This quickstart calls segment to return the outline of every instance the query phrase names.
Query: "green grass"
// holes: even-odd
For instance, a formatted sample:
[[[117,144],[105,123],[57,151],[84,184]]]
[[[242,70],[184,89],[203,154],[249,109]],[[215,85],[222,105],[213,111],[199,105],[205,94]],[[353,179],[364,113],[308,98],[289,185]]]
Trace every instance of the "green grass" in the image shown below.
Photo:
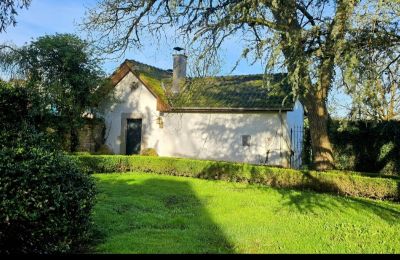
[[[94,211],[95,231],[92,252],[103,253],[400,253],[400,204],[350,197],[343,197],[330,195],[271,188],[263,186],[179,177],[134,173],[128,174],[108,174],[94,175],[97,181],[99,191],[97,204]]]

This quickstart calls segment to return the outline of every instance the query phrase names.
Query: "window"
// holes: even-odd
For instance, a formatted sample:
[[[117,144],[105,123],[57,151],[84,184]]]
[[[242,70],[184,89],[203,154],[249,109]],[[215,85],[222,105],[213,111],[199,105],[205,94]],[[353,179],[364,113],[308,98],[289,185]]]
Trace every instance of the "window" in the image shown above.
[[[250,144],[251,136],[249,135],[242,135],[242,146],[250,146]]]

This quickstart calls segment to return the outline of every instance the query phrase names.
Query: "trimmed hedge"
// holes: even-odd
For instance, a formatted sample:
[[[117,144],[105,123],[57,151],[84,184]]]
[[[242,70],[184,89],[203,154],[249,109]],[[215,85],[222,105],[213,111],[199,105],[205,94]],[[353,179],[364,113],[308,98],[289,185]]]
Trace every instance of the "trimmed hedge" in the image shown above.
[[[134,171],[145,172],[168,175],[232,181],[237,182],[256,183],[281,188],[305,189],[320,192],[326,192],[338,194],[364,197],[376,199],[383,199],[400,201],[400,185],[399,180],[388,178],[372,178],[349,173],[305,171],[253,165],[242,163],[219,162],[213,161],[173,158],[140,156],[121,156],[74,156],[87,171],[101,173],[124,172]]]

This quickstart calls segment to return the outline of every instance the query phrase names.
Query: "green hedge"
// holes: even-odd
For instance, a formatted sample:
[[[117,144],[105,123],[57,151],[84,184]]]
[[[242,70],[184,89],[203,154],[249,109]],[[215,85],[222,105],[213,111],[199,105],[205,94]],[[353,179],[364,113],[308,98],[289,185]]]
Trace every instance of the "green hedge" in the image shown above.
[[[400,176],[400,121],[386,121],[382,122],[366,121],[330,120],[328,130],[333,149],[335,161],[335,165],[338,170],[346,170],[375,173],[375,175]],[[303,164],[312,166],[311,143],[310,131],[306,123],[305,125],[303,159]]]
[[[226,180],[236,182],[257,183],[275,187],[313,190],[320,192],[328,192],[343,195],[366,197],[375,199],[400,200],[399,180],[388,178],[374,178],[348,173],[328,172],[302,171],[238,163],[222,162],[174,158],[135,156],[75,156],[80,162],[81,166],[92,172],[102,173],[123,172],[135,171],[142,172],[148,172],[167,175],[192,177],[206,179]]]
[[[400,175],[400,121],[377,122],[361,121],[331,121],[329,128],[329,132],[335,153],[336,165],[338,169],[346,169],[358,171],[376,172],[382,175]]]

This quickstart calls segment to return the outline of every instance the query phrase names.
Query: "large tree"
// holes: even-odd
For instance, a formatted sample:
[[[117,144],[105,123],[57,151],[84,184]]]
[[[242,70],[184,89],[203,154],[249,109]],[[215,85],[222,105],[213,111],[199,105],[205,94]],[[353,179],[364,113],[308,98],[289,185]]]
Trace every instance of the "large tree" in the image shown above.
[[[0,64],[5,72],[9,73],[11,81],[28,88],[39,96],[41,100],[40,104],[36,104],[36,110],[42,111],[44,115],[53,115],[42,123],[44,128],[49,127],[54,130],[61,140],[65,140],[65,135],[70,135],[70,150],[74,152],[78,144],[78,137],[77,130],[82,124],[84,115],[97,105],[100,99],[106,99],[102,89],[109,87],[104,75],[99,66],[99,61],[94,56],[89,44],[74,35],[68,34],[57,34],[50,36],[43,36],[20,48],[7,46],[0,46]]]
[[[365,120],[386,121],[391,120],[400,119],[400,46],[386,46],[383,43],[382,46],[363,46],[354,51],[354,54],[349,56],[350,61],[358,66],[346,66],[342,67],[341,79],[343,83],[345,93],[351,96],[352,100],[352,104],[349,108],[350,112],[349,116],[354,119]]]
[[[392,62],[393,56],[382,53],[377,53],[371,52],[363,56],[359,68],[351,73],[352,77],[357,77],[355,81],[351,79],[343,79],[345,93],[351,97],[352,101],[348,108],[349,112],[349,117],[356,120],[370,120],[379,121],[400,120],[400,62]]]
[[[399,43],[398,11],[398,0],[384,1],[391,8],[384,8],[381,2],[370,0],[213,0],[101,0],[96,7],[88,11],[83,26],[103,51],[111,53],[120,52],[133,47],[141,47],[141,39],[148,34],[158,37],[173,26],[181,36],[192,38],[191,45],[201,49],[197,58],[206,62],[217,56],[220,46],[231,36],[235,36],[246,42],[242,57],[266,61],[267,69],[278,68],[286,71],[293,88],[293,95],[299,98],[305,106],[309,119],[314,167],[321,170],[334,167],[332,149],[327,130],[328,114],[326,102],[339,64],[353,65],[349,56],[354,54],[353,50],[368,43],[372,46],[395,45]],[[373,17],[377,26],[371,27],[367,20]]]
[[[18,16],[18,9],[27,8],[28,8],[31,2],[31,0],[1,0],[0,3],[0,33],[4,32],[9,25],[11,25],[15,26],[17,22],[16,19],[17,14]]]

